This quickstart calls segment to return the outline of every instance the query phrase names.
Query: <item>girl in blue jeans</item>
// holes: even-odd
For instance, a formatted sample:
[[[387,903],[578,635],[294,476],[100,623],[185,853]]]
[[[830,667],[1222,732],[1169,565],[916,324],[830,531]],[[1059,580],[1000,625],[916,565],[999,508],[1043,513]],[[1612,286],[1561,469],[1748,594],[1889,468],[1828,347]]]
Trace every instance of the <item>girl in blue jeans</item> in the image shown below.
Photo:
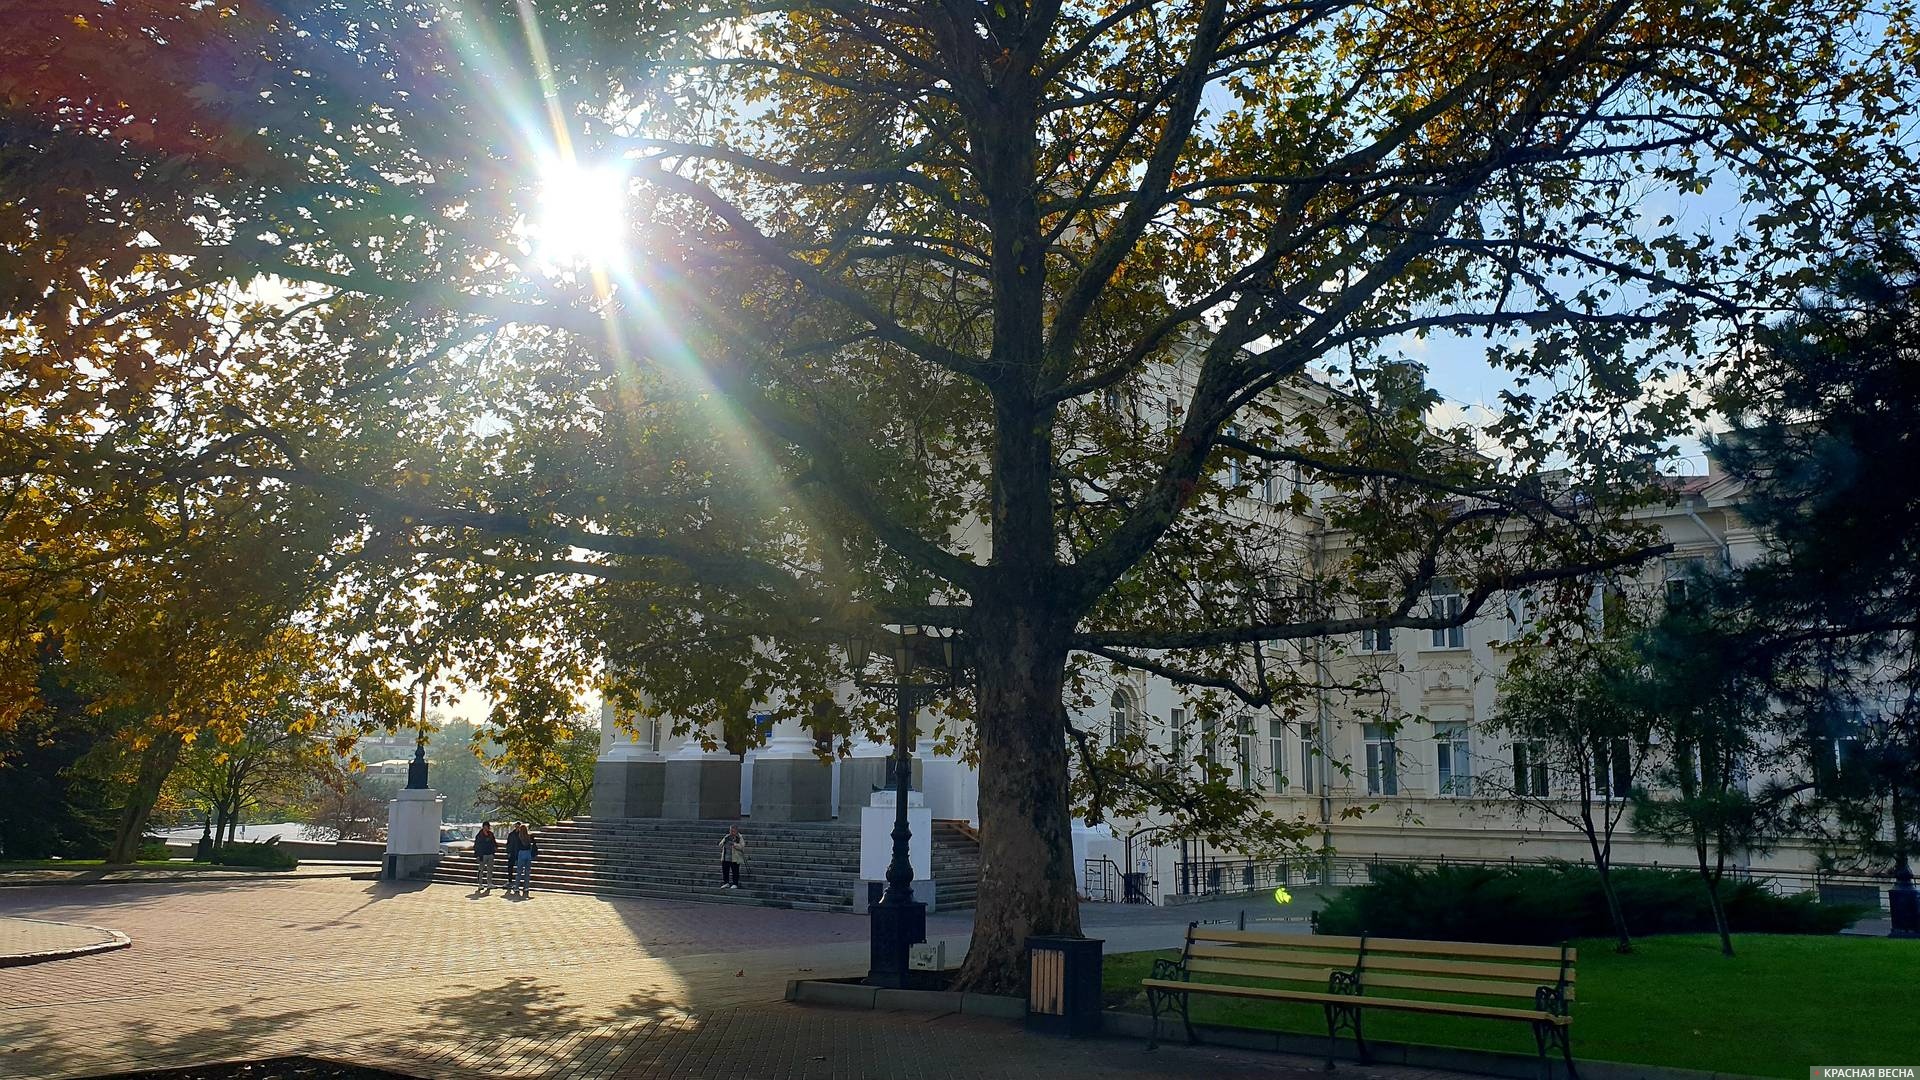
[[[516,845],[509,845],[512,850],[508,889],[509,896],[515,892],[524,897],[529,895],[531,867],[537,851],[537,843],[525,824],[520,823],[512,836],[520,842]]]

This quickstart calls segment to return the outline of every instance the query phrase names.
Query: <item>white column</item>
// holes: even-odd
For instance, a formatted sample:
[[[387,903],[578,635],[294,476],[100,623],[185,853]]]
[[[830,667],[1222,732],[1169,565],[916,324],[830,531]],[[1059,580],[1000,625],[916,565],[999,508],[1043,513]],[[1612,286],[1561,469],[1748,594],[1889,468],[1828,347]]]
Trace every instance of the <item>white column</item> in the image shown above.
[[[775,759],[786,760],[815,758],[814,738],[801,719],[791,718],[776,721],[765,744],[749,753],[759,759]]]
[[[653,761],[662,760],[663,756],[619,723],[619,716],[612,701],[603,704],[601,724],[603,736],[603,750],[598,760],[604,761]],[[630,718],[644,733],[648,725],[665,723],[664,720],[648,718]]]

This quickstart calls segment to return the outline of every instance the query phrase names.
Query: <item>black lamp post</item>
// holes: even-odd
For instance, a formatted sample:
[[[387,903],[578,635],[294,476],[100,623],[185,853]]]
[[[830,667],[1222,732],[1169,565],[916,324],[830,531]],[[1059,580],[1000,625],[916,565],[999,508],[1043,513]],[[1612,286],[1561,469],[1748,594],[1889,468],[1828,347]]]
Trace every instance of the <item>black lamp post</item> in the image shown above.
[[[856,636],[848,645],[857,685],[895,707],[896,726],[892,776],[895,799],[895,820],[891,835],[892,850],[882,899],[870,905],[870,970],[867,983],[900,989],[909,983],[908,957],[912,946],[926,940],[926,904],[914,900],[908,810],[915,722],[920,709],[957,688],[960,666],[956,661],[955,642],[950,636],[939,636],[943,668],[927,679],[915,679],[915,647],[928,638],[917,625],[901,625],[892,642],[893,679],[882,681],[862,678],[871,651],[867,640]]]
[[[429,768],[426,752],[427,739],[426,726],[427,684],[425,676],[421,678],[419,713],[415,755],[408,767],[408,776],[406,788],[410,790],[424,790],[428,788],[428,772]]]

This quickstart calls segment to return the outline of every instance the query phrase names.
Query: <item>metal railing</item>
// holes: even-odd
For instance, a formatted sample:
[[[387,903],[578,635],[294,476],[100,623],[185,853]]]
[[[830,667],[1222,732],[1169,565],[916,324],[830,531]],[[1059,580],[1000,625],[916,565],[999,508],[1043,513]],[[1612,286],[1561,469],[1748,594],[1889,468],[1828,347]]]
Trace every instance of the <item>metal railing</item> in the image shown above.
[[[1121,883],[1121,871],[1111,858],[1104,857],[1084,859],[1083,876],[1084,882],[1082,892],[1087,899],[1103,902],[1115,902]]]

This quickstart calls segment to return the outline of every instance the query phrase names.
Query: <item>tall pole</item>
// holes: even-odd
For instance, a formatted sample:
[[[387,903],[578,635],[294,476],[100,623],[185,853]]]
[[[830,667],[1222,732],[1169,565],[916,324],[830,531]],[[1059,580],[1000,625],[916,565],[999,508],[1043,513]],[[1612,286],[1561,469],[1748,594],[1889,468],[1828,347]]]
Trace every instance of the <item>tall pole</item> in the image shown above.
[[[917,627],[903,626],[894,652],[892,680],[861,684],[889,698],[896,709],[892,785],[895,806],[891,854],[880,899],[870,904],[870,966],[867,984],[897,988],[909,987],[917,981],[908,966],[912,947],[926,940],[926,904],[915,899],[909,812],[912,753],[917,714],[922,704],[932,700],[951,686],[954,668],[949,654],[946,685],[914,681],[913,643],[907,639],[920,631]],[[852,654],[856,671],[864,664],[865,648],[857,644]]]
[[[421,679],[419,709],[417,726],[416,753],[408,769],[408,779],[406,787],[412,790],[423,790],[428,788],[428,764],[426,756],[426,731],[427,678],[423,673]]]
[[[910,790],[912,733],[917,707],[915,689],[902,678],[896,685],[896,725],[894,755],[895,820],[891,835],[892,853],[886,876],[887,885],[882,900],[882,904],[897,905],[911,903],[913,899],[913,871],[911,866],[910,843],[911,834],[908,815],[908,801]]]

